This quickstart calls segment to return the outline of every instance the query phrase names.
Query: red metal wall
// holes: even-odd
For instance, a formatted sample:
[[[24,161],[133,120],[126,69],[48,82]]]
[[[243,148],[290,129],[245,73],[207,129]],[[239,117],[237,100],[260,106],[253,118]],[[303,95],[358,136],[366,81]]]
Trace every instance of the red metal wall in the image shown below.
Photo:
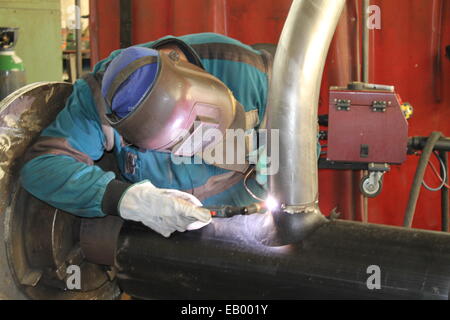
[[[398,92],[405,101],[409,101],[415,108],[414,117],[409,121],[410,127],[410,135],[427,135],[436,130],[443,132],[446,136],[450,136],[450,60],[444,57],[444,51],[445,45],[450,45],[450,0],[377,0],[372,3],[379,5],[382,11],[382,21],[381,30],[372,31],[371,49],[372,63],[371,67],[372,79],[377,82],[392,84],[396,86]],[[403,166],[396,168],[385,177],[385,189],[380,197],[369,202],[371,222],[384,223],[397,225],[401,224],[404,210],[406,206],[408,192],[418,160],[414,155]],[[430,229],[440,229],[440,224],[439,210],[440,206],[440,193],[435,193],[422,189],[416,212],[415,227],[424,227]],[[429,185],[438,186],[438,181],[429,170],[425,177]],[[440,70],[435,69],[437,52],[442,53]],[[438,23],[439,12],[443,14],[442,25]],[[437,38],[440,32],[442,37],[440,45]],[[440,93],[437,92],[437,87],[441,88]],[[439,95],[440,101],[436,100]]]
[[[371,31],[371,81],[395,85],[403,99],[412,103],[415,108],[414,118],[410,122],[410,135],[428,135],[433,130],[439,130],[450,136],[450,60],[443,56],[445,45],[450,45],[450,0],[372,0],[372,4],[378,5],[381,10],[381,29]],[[167,34],[178,35],[200,32],[218,32],[238,39],[246,43],[277,42],[292,0],[132,0],[133,24],[133,43],[140,43],[156,39]],[[360,0],[349,0],[332,44],[324,74],[321,101],[327,101],[327,88],[331,85],[345,85],[349,80],[359,80],[359,57],[358,26],[360,22]],[[376,199],[369,201],[369,222],[397,225],[401,224],[417,160],[413,155],[404,166],[394,168],[385,177],[383,193]],[[359,194],[359,174],[347,172],[320,171],[320,196],[322,212],[326,213],[337,206],[347,219],[361,219],[363,202]],[[91,34],[93,63],[105,57],[113,50],[119,48],[119,0],[91,0]],[[440,194],[422,190],[418,205],[414,227],[440,229]],[[428,172],[425,179],[435,186],[438,181]],[[327,106],[321,103],[320,112],[326,114]],[[436,57],[438,52],[442,53],[440,67]]]
[[[260,0],[256,1],[242,0],[132,0],[132,39],[135,44],[150,41],[169,34],[177,36],[191,33],[206,32],[213,32],[222,33],[248,43],[270,42],[277,42],[292,0]],[[104,58],[112,51],[120,47],[120,31],[119,0],[90,0],[90,6],[91,16],[90,21],[93,63]]]

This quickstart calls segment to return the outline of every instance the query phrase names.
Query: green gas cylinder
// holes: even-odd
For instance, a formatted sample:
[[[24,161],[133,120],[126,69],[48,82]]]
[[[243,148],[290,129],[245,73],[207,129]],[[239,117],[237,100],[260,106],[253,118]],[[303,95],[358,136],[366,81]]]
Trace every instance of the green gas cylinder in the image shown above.
[[[23,62],[20,57],[17,56],[14,50],[18,37],[18,28],[0,27],[0,101],[8,95],[26,84],[25,70]]]

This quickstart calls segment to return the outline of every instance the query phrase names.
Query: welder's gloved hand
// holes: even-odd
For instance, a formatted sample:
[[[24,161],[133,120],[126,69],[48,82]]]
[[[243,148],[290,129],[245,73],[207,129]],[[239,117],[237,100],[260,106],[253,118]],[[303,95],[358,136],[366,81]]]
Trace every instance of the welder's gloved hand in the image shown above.
[[[195,196],[178,190],[164,189],[157,188],[148,180],[133,185],[126,190],[119,202],[119,212],[121,217],[126,220],[130,220],[140,222],[165,237],[169,237],[175,231],[183,232],[187,230],[193,230],[201,228],[209,224],[212,220],[209,210],[201,208],[202,204]]]

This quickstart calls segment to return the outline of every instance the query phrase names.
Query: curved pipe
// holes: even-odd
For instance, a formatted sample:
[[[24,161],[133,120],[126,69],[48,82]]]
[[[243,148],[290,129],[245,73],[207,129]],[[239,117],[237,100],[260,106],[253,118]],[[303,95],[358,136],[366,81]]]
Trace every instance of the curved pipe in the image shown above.
[[[268,117],[268,123],[269,133],[275,129],[279,130],[279,172],[270,178],[270,194],[285,206],[288,213],[318,212],[318,173],[316,147],[317,137],[317,120],[319,95],[323,71],[329,47],[341,14],[345,4],[345,0],[295,0],[292,5],[282,33],[275,58],[269,98]],[[269,156],[278,151],[271,148],[269,143]]]
[[[320,212],[318,205],[318,169],[316,148],[318,119],[318,103],[323,71],[330,44],[346,0],[294,0],[289,12],[276,52],[269,95],[268,116],[269,141],[268,146],[272,167],[275,159],[279,159],[279,166],[274,166],[280,170],[270,177],[270,195],[282,205],[271,214],[250,216],[237,218],[234,230],[237,238],[252,238],[268,246],[277,246],[299,242],[306,238],[328,221]],[[279,146],[271,139],[279,134]],[[216,222],[216,226],[220,229],[222,222]],[[274,168],[269,168],[269,172]]]

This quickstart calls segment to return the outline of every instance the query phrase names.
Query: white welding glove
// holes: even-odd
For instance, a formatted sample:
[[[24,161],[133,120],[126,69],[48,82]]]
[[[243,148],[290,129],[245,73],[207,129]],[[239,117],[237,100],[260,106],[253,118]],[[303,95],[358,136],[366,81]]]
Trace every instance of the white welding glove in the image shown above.
[[[201,208],[202,204],[195,196],[178,190],[156,188],[150,181],[146,180],[128,188],[122,196],[119,203],[119,212],[121,217],[126,220],[130,220],[142,223],[165,237],[169,237],[175,231],[183,232],[187,230],[193,230],[201,228],[212,222],[212,218],[209,210]]]

